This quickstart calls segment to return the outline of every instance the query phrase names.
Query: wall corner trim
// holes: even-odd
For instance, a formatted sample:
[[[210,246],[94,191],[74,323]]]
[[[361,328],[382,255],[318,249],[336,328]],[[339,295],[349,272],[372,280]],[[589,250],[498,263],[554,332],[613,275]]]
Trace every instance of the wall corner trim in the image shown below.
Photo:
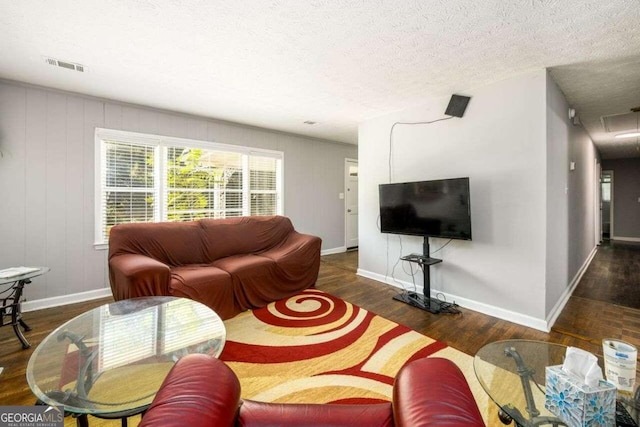
[[[598,248],[599,247],[595,246],[583,264],[565,290],[547,317],[546,323],[547,325],[547,331],[550,331],[564,308],[568,301],[597,252]]]

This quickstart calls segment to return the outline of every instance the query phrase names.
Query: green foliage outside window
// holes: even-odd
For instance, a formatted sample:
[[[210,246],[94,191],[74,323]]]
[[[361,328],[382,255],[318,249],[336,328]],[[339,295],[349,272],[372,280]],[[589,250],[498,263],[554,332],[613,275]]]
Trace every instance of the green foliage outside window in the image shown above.
[[[249,177],[248,188],[244,188],[243,169],[243,154],[231,152],[181,147],[168,147],[163,149],[159,146],[111,141],[105,141],[104,168],[102,201],[104,220],[102,231],[104,238],[108,239],[109,230],[118,223],[160,221],[158,203],[162,203],[164,219],[170,221],[185,221],[203,218],[222,218],[242,215],[246,208],[250,215],[274,215],[277,210],[276,177],[276,159],[251,155],[248,171]],[[164,194],[158,192],[157,150],[162,150],[166,176],[162,177]]]
[[[241,215],[242,211],[240,187],[241,179],[237,183],[230,179],[241,172],[218,167],[202,161],[203,150],[199,149],[172,148],[168,150],[167,186],[167,219],[171,221],[181,221],[212,217],[216,218]],[[229,187],[235,187],[236,193],[231,192]]]

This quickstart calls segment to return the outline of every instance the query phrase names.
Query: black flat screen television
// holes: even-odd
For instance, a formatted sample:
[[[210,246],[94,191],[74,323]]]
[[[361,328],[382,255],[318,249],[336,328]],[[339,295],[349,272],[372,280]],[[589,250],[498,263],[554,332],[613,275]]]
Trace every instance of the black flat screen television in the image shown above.
[[[379,184],[379,191],[381,232],[386,233],[468,240],[472,237],[471,228],[469,177],[461,178],[403,183]]]

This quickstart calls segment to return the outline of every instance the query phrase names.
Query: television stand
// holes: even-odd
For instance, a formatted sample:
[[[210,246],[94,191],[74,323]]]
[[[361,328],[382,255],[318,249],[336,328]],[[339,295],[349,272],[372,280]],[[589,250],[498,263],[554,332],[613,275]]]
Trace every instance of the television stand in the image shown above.
[[[431,258],[429,255],[430,251],[428,238],[425,235],[423,245],[423,254],[412,254],[401,257],[401,260],[416,263],[422,268],[424,281],[423,296],[415,292],[406,291],[401,294],[394,296],[393,299],[406,303],[410,305],[432,313],[437,314],[441,312],[441,302],[430,297],[430,266],[441,263],[442,259]]]

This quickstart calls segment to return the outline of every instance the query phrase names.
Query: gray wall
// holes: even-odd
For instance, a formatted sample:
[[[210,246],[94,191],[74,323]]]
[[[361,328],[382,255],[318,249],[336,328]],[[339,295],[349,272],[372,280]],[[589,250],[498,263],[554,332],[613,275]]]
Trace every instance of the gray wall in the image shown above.
[[[559,89],[547,72],[546,79],[546,186],[546,248],[545,273],[546,279],[545,316],[548,316],[551,310],[560,299],[569,282],[568,277],[568,244],[568,180],[569,132],[568,103]]]
[[[599,191],[599,178],[596,172],[596,164],[599,160],[599,154],[589,136],[581,125],[575,126],[571,125],[569,135],[569,161],[575,162],[575,170],[569,172],[568,181],[568,256],[568,279],[572,282],[585,266],[585,261],[590,260],[590,256],[595,249],[599,240],[596,236],[597,229],[596,220],[597,222],[596,211],[597,207],[596,191]]]
[[[569,104],[557,85],[547,72],[547,250],[546,271],[547,276],[546,299],[546,317],[558,314],[558,304],[563,304],[579,277],[596,246],[595,199],[597,181],[595,169],[598,155],[594,145],[582,126],[573,124],[568,115]],[[575,170],[570,170],[570,162],[575,162]]]
[[[640,241],[640,158],[632,158],[628,159],[603,160],[602,165],[603,170],[613,170],[613,199],[614,207],[613,230],[612,238],[625,239],[633,241]]]
[[[546,71],[541,70],[489,85],[463,94],[473,96],[463,117],[422,126],[396,126],[393,136],[392,182],[415,181],[469,176],[470,180],[472,228],[473,241],[453,241],[436,254],[444,261],[431,269],[432,297],[438,292],[462,306],[497,317],[543,330],[547,327],[545,320],[545,301],[547,136],[545,123],[546,113]],[[400,266],[393,270],[399,256],[422,251],[422,238],[381,234],[378,227],[378,184],[389,182],[389,151],[390,129],[394,122],[424,122],[442,117],[448,101],[448,97],[362,123],[359,128],[359,229],[360,233],[359,274],[398,286],[412,287],[413,278]],[[431,238],[433,251],[446,244],[448,240]],[[422,289],[422,275],[416,275],[417,288]]]
[[[412,181],[469,176],[470,180],[473,241],[453,241],[436,255],[444,261],[431,269],[432,297],[437,292],[467,308],[542,330],[548,330],[566,302],[576,277],[589,259],[595,245],[594,196],[595,190],[595,148],[582,129],[572,125],[567,115],[568,105],[562,93],[544,69],[475,89],[469,94],[472,98],[463,118],[419,126],[397,126],[393,133],[392,182]],[[389,181],[389,154],[390,129],[394,122],[422,122],[441,117],[449,99],[445,98],[364,122],[359,126],[360,214],[360,243],[359,274],[397,286],[413,287],[413,278],[399,266],[393,269],[400,255],[421,251],[422,238],[381,234],[378,225],[378,185]],[[440,248],[447,240],[431,238],[432,248]],[[569,160],[577,162],[578,169],[569,173]],[[419,274],[415,279],[420,290],[423,282]]]
[[[51,273],[32,281],[25,294],[30,301],[104,290],[108,283],[106,279],[106,251],[94,249],[94,162],[94,132],[97,127],[203,140],[284,151],[284,214],[290,217],[298,231],[319,235],[323,240],[323,250],[342,248],[344,244],[344,202],[337,197],[344,189],[344,158],[357,158],[357,146],[315,139],[205,118],[121,103],[0,80],[0,185],[0,242],[0,268],[18,265],[43,265],[51,267]],[[63,303],[69,300],[62,298],[55,303]]]

